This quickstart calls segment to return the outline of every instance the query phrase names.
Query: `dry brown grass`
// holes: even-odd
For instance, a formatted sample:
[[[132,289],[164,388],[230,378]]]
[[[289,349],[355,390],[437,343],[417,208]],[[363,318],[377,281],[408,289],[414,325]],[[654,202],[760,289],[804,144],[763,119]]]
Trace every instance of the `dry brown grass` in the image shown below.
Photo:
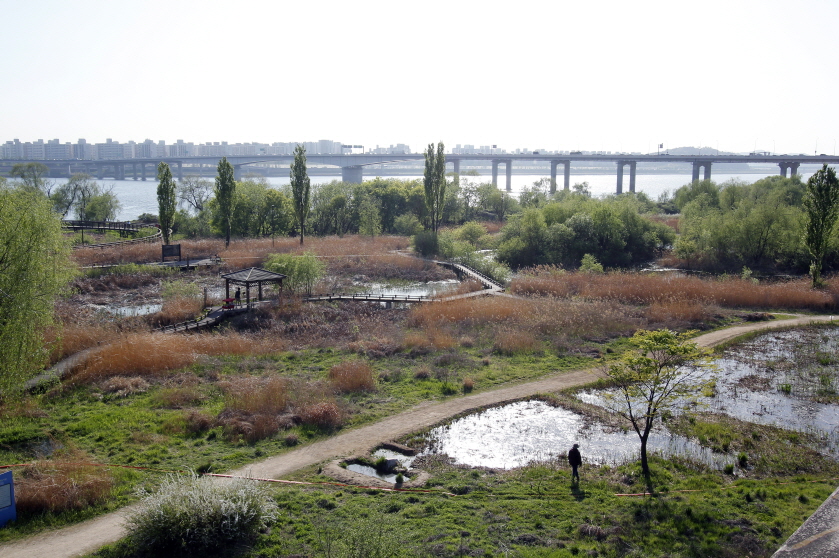
[[[403,346],[407,349],[420,353],[425,353],[435,351],[448,350],[452,348],[456,345],[455,339],[443,330],[429,328],[424,331],[413,332],[409,332],[404,335]]]
[[[87,383],[115,376],[133,376],[150,377],[161,376],[170,371],[185,367],[195,362],[201,355],[249,355],[270,354],[284,349],[283,341],[274,338],[244,335],[235,333],[186,335],[154,333],[134,333],[124,335],[114,342],[91,355],[87,360],[74,370],[70,378],[70,384]]]
[[[532,353],[540,348],[540,341],[530,332],[525,330],[515,329],[503,329],[496,332],[495,337],[493,350],[498,353],[511,356],[517,354]]]
[[[473,391],[474,387],[474,381],[473,379],[469,377],[465,377],[463,380],[462,384],[462,388],[464,393],[470,393]]]
[[[484,286],[479,282],[472,279],[464,281],[460,282],[455,289],[445,292],[441,297],[446,297],[482,291]]]
[[[141,263],[158,262],[161,258],[161,243],[138,243],[134,244],[105,248],[86,248],[73,251],[73,258],[79,266],[105,265],[125,263]],[[186,259],[210,256],[220,254],[224,247],[224,241],[220,239],[201,239],[197,240],[180,240],[182,257]]]
[[[286,379],[275,376],[259,377],[245,376],[231,378],[219,384],[225,394],[225,404],[227,409],[252,414],[279,414],[285,411],[289,401],[289,384]]]
[[[332,430],[341,426],[345,419],[345,414],[336,402],[332,401],[321,401],[302,406],[298,409],[298,413],[303,423],[309,425],[326,430]]]
[[[297,238],[276,238],[272,244],[271,238],[261,239],[247,239],[233,240],[227,250],[223,246],[217,252],[224,261],[235,267],[247,267],[261,264],[270,253],[299,253],[310,252],[323,257],[334,257],[356,255],[384,254],[394,250],[407,248],[410,240],[405,237],[389,236],[382,236],[373,238],[354,235],[342,237],[307,237],[302,247]]]
[[[355,360],[344,362],[331,367],[329,371],[329,378],[335,390],[339,393],[369,392],[376,390],[376,383],[373,370],[367,363]]]
[[[114,483],[112,476],[106,468],[85,464],[86,458],[83,454],[70,455],[65,459],[43,460],[24,467],[21,475],[16,475],[15,482],[16,501],[18,511],[26,513],[59,512],[82,509],[106,499],[111,493]]]
[[[694,300],[664,300],[651,303],[645,312],[645,316],[650,323],[668,323],[674,321],[682,321],[692,323],[699,323],[708,319],[710,315],[706,305]]]
[[[749,280],[730,278],[722,280],[684,276],[675,274],[652,274],[614,273],[599,275],[572,273],[561,274],[549,269],[532,270],[530,275],[516,279],[511,286],[511,292],[523,295],[544,295],[563,298],[578,297],[590,300],[611,300],[634,304],[650,304],[676,300],[693,301],[733,308],[767,308],[796,310],[831,311],[839,308],[839,278],[831,278],[825,290],[811,290],[809,280],[805,278],[784,282],[765,282],[756,284]]]
[[[153,327],[160,327],[175,324],[194,319],[199,315],[203,309],[203,300],[194,298],[184,298],[181,297],[164,300],[161,311],[149,316],[148,319]]]

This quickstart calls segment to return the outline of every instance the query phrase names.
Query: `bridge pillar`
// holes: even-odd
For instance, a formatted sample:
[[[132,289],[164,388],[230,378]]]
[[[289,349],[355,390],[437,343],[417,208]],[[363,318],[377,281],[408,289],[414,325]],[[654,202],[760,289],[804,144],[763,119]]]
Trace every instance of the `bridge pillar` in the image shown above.
[[[506,189],[508,192],[511,191],[512,177],[512,160],[506,160]]]
[[[452,161],[453,166],[453,170],[456,175],[460,175],[460,159],[456,159]]]
[[[629,163],[630,170],[630,174],[629,191],[634,194],[636,190],[636,170],[637,162],[633,161]]]
[[[556,182],[558,161],[551,161],[551,171],[550,194],[555,194],[556,190]]]
[[[349,166],[347,167],[342,167],[342,180],[343,182],[359,184],[363,182],[363,166]]]
[[[622,194],[623,180],[623,169],[625,162],[623,161],[617,161],[617,177],[616,194]]]
[[[183,180],[183,173],[182,162],[178,162],[177,164],[178,170],[178,180]]]
[[[104,179],[105,168],[104,165],[97,165],[98,180],[99,179],[100,180]]]
[[[136,163],[132,163],[132,168],[133,180],[138,180],[137,170],[137,166]]]
[[[692,182],[698,181],[699,179],[699,170],[701,165],[699,162],[695,161],[693,162],[692,171]]]
[[[234,165],[234,180],[237,181],[241,181],[242,179],[242,166],[240,165]]]
[[[780,176],[781,176],[786,178],[787,174],[787,169],[789,168],[789,164],[781,162],[782,163],[779,163],[780,172]]]
[[[492,184],[497,188],[498,167],[499,161],[495,159],[491,160],[492,166]]]
[[[710,180],[711,178],[711,168],[712,162],[708,161],[704,163],[704,174],[703,179],[706,180]]]
[[[144,163],[140,163],[141,174],[141,178],[142,182],[147,180],[146,175],[146,164]]]
[[[794,162],[790,163],[789,162],[790,173],[790,177],[791,179],[794,175],[798,175],[798,169],[800,165],[800,163]]]
[[[125,178],[125,165],[123,164],[118,164],[120,165],[115,165],[115,179],[118,180],[124,180]]]
[[[564,161],[564,190],[570,190],[570,161]]]

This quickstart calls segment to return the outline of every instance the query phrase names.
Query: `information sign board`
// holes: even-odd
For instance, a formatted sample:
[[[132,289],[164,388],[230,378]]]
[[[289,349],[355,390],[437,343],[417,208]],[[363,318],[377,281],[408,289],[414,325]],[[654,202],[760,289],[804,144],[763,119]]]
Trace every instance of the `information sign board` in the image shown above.
[[[4,473],[0,473],[0,528],[8,522],[16,520],[16,510],[14,492],[13,476],[11,470]]]

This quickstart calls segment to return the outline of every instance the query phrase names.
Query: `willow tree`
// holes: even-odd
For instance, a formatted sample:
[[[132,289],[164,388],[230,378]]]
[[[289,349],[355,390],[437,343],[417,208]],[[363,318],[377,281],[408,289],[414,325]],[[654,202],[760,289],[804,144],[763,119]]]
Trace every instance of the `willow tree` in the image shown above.
[[[232,164],[227,161],[226,157],[223,157],[218,164],[214,192],[219,211],[224,227],[225,233],[226,247],[229,247],[230,240],[231,222],[235,197],[236,186],[234,169]]]
[[[305,223],[309,213],[310,207],[310,199],[311,189],[310,180],[307,173],[306,154],[304,146],[299,144],[295,147],[294,154],[294,160],[290,170],[290,181],[292,193],[294,214],[299,227],[300,237],[300,244],[304,244],[304,237]]]
[[[436,236],[440,224],[442,220],[446,189],[444,144],[441,142],[437,144],[436,151],[433,143],[429,144],[425,156],[424,186],[425,202],[428,218],[427,228]]]
[[[832,232],[839,216],[839,182],[834,169],[824,164],[822,169],[813,174],[807,182],[803,202],[807,217],[804,240],[811,257],[810,272],[813,288],[822,286],[821,273],[824,258]]]
[[[72,266],[69,259],[69,246],[62,233],[60,219],[52,210],[52,202],[39,192],[25,188],[0,188],[0,401],[14,396],[20,389],[24,381],[43,368],[48,355],[44,340],[44,330],[52,324],[54,301],[72,277]]]
[[[157,196],[159,212],[158,219],[163,238],[163,243],[168,245],[170,240],[170,233],[173,225],[176,208],[176,186],[169,165],[162,161],[158,166],[158,178],[159,182],[157,190]]]

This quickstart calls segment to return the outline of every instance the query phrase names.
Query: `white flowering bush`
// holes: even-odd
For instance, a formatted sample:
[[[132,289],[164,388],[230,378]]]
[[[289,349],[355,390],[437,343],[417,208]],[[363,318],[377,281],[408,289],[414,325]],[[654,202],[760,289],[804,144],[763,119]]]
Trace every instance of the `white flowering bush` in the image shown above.
[[[244,479],[218,479],[192,474],[188,476],[169,476],[155,494],[146,494],[137,511],[128,518],[127,522],[130,535],[137,547],[147,552],[152,551],[176,550],[182,554],[193,554],[250,537],[277,518],[277,506],[264,487],[255,481]]]

